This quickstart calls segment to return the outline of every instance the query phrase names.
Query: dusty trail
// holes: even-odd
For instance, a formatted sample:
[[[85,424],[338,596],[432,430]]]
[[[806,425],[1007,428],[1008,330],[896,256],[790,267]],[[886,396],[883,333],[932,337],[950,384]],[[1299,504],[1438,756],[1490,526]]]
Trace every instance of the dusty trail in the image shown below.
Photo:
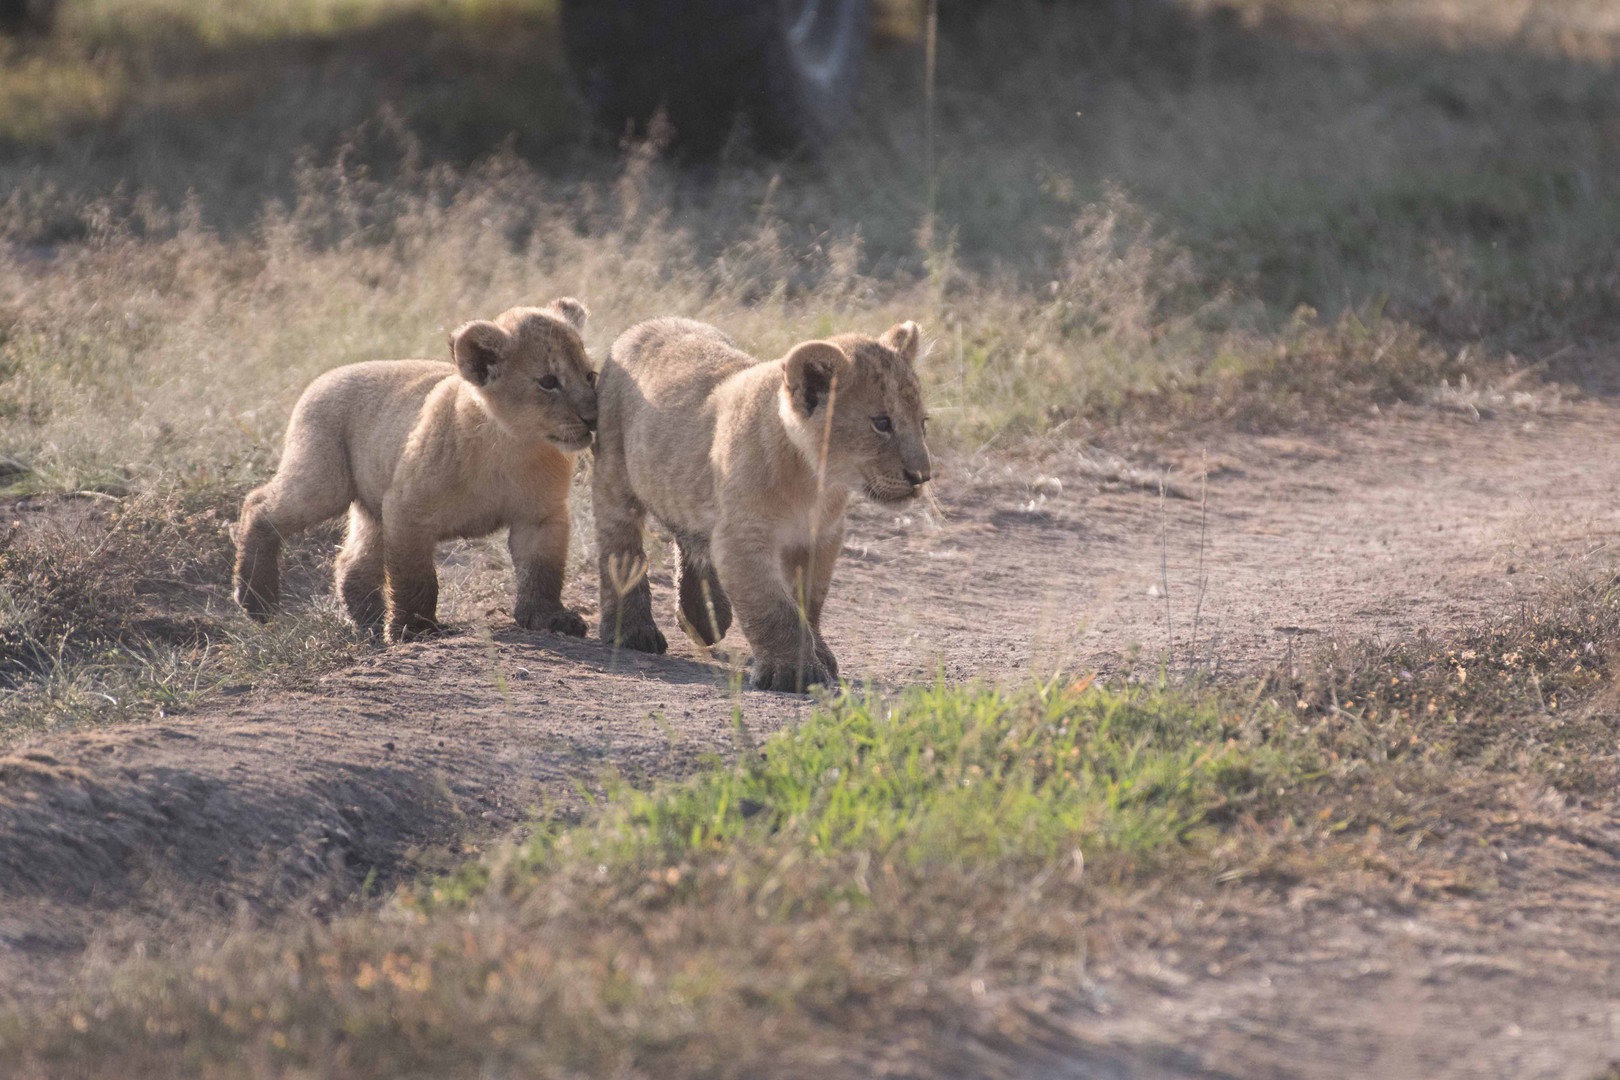
[[[1098,479],[1073,447],[1055,447],[1042,461],[956,460],[938,485],[945,521],[864,506],[856,514],[828,608],[829,638],[847,675],[894,687],[941,671],[948,679],[1015,679],[1028,672],[1158,662],[1201,662],[1231,673],[1269,663],[1310,634],[1396,637],[1426,628],[1442,632],[1511,606],[1563,559],[1602,557],[1620,530],[1620,409],[1586,404],[1556,416],[1471,421],[1430,415],[1388,419],[1315,438],[1226,437],[1162,457],[1181,499]],[[705,753],[734,747],[736,715],[756,737],[802,713],[803,700],[736,690],[732,672],[675,634],[668,571],[654,575],[657,611],[673,644],[668,658],[615,654],[601,644],[496,628],[376,652],[310,691],[252,693],[159,723],[37,738],[0,759],[0,985],[26,995],[59,985],[91,946],[114,953],[142,935],[164,932],[169,909],[199,900],[223,913],[337,899],[371,868],[419,865],[439,846],[515,824],[540,804],[573,806],[576,780],[592,781],[609,765],[631,776],[678,773]],[[1616,984],[1618,944],[1581,969],[1582,1001]],[[1437,1001],[1492,969],[1462,967],[1418,988]],[[1264,1023],[1282,1025],[1310,998],[1267,996]],[[1604,863],[1591,888],[1616,890],[1616,857],[1583,853]],[[1039,474],[1061,478],[1063,493],[1043,499],[1030,485]],[[574,581],[568,599],[587,608],[594,581]],[[1601,1013],[1611,1045],[1620,1045],[1620,1011]],[[1164,1036],[1198,1037],[1165,1014]],[[1243,1063],[1214,1039],[1210,1059]],[[1090,1037],[1126,1038],[1113,1028],[1085,1025]],[[1121,989],[1148,1024],[1151,1006]],[[1580,1076],[1557,1068],[1521,1075]],[[1272,1075],[1250,1061],[1238,1073]],[[1207,501],[1197,497],[1207,462]]]

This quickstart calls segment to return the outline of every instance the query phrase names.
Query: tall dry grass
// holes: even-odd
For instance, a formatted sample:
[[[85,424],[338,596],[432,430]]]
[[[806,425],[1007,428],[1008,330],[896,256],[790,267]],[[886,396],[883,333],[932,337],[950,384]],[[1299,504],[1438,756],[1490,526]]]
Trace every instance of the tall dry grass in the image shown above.
[[[921,61],[913,44],[891,40],[874,54],[859,115],[823,162],[762,162],[735,146],[704,180],[676,184],[670,212],[702,239],[706,258],[742,239],[768,202],[791,250],[809,251],[826,237],[862,236],[862,271],[882,280],[926,272],[944,245],[964,267],[1041,288],[1064,261],[1053,235],[1116,186],[1191,253],[1204,285],[1263,302],[1274,326],[1303,302],[1330,316],[1387,298],[1388,312],[1460,341],[1486,336],[1519,353],[1575,330],[1602,335],[1613,321],[1620,123],[1613,12],[1599,2],[1484,0],[1464,5],[1274,0],[1048,4],[947,5],[936,107],[937,175],[926,176]],[[420,140],[424,161],[464,168],[506,143],[565,195],[573,185],[610,183],[618,153],[612,133],[592,132],[569,85],[552,0],[284,0],[262,5],[213,5],[191,0],[84,0],[66,5],[62,30],[52,43],[0,46],[0,188],[32,212],[8,215],[7,235],[50,244],[94,229],[94,206],[116,189],[146,192],[174,211],[195,191],[204,222],[227,232],[253,227],[267,199],[297,198],[302,147],[327,160],[358,124],[391,112]],[[931,243],[916,241],[932,210]],[[392,158],[366,158],[384,177]]]
[[[583,296],[594,312],[586,343],[599,356],[615,334],[642,318],[671,311],[719,323],[762,356],[780,356],[795,340],[916,318],[933,336],[922,374],[944,438],[981,439],[998,432],[1036,432],[1070,420],[1225,418],[1256,424],[1291,423],[1340,397],[1368,400],[1412,395],[1462,368],[1456,358],[1398,324],[1323,323],[1304,312],[1274,330],[1228,291],[1207,292],[1185,250],[1166,239],[1121,191],[1081,211],[1055,243],[1059,263],[1043,289],[971,271],[952,261],[948,245],[931,251],[926,272],[879,279],[866,271],[860,234],[832,235],[798,248],[768,202],[712,256],[697,222],[671,208],[673,180],[638,151],[613,184],[558,186],[513,157],[497,156],[468,173],[417,164],[411,140],[394,126],[375,125],[366,138],[397,138],[403,148],[391,179],[377,181],[344,150],[331,163],[304,165],[293,205],[271,204],[251,229],[225,234],[209,228],[195,205],[174,213],[141,198],[98,205],[90,237],[44,254],[14,248],[0,264],[0,448],[30,466],[48,487],[76,488],[117,476],[139,488],[170,482],[244,484],[267,475],[293,400],[314,376],[331,367],[368,359],[446,355],[448,329],[465,319],[564,294]]]

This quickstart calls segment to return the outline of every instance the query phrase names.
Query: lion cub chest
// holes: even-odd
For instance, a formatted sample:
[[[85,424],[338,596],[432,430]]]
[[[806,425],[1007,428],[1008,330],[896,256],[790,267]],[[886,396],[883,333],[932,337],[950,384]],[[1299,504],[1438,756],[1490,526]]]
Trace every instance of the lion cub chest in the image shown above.
[[[411,505],[413,518],[426,530],[446,539],[482,537],[515,522],[540,520],[565,512],[574,457],[547,445],[523,441],[484,424],[467,431],[447,432],[442,446],[410,445],[403,456],[388,498]]]

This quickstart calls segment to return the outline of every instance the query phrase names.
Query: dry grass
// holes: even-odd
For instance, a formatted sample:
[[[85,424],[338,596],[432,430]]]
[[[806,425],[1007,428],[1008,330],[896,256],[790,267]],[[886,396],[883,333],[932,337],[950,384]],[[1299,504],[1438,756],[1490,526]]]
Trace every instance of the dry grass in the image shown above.
[[[778,355],[794,340],[852,326],[877,330],[904,316],[937,328],[924,379],[946,439],[1039,432],[1070,420],[1223,420],[1265,428],[1424,394],[1469,368],[1404,325],[1346,318],[1326,326],[1304,311],[1273,333],[1203,325],[1230,310],[1219,298],[1178,311],[1178,293],[1193,291],[1185,254],[1123,219],[1134,212],[1121,195],[1082,213],[1064,244],[1065,264],[1048,289],[1028,292],[946,270],[917,281],[878,282],[861,273],[858,237],[832,238],[807,253],[787,247],[781,222],[767,210],[743,239],[708,260],[693,234],[676,225],[638,161],[612,189],[566,200],[521,162],[500,157],[468,177],[441,170],[405,171],[384,185],[344,160],[306,171],[295,209],[268,211],[253,235],[220,236],[189,215],[136,206],[97,236],[40,261],[21,257],[0,266],[0,364],[10,373],[0,397],[0,445],[35,469],[45,487],[74,488],[119,474],[140,488],[169,481],[240,484],[266,475],[293,399],[314,375],[334,365],[375,358],[443,354],[446,330],[468,315],[570,292],[588,298],[595,314],[589,342],[599,353],[613,334],[640,316],[673,310],[718,322],[765,355]]]
[[[229,575],[234,554],[221,511],[235,508],[240,492],[183,488],[128,497],[29,498],[11,502],[0,544],[0,717],[0,733],[9,738],[64,722],[144,721],[186,708],[196,698],[232,684],[240,691],[257,681],[298,681],[349,657],[361,643],[330,605],[321,604],[260,630],[246,621],[229,596]],[[307,553],[288,567],[295,588],[308,595],[313,560]]]
[[[1321,652],[1312,666],[1278,674],[1274,690],[1281,701],[1293,696],[1298,713],[1331,734],[1329,751],[1347,758],[1365,757],[1434,768],[1444,776],[1461,762],[1505,773],[1531,771],[1558,789],[1576,796],[1602,798],[1620,781],[1620,757],[1615,740],[1615,650],[1620,641],[1620,582],[1605,576],[1554,581],[1541,604],[1499,624],[1475,628],[1443,638],[1430,637],[1383,646],[1334,646]]]
[[[781,1075],[832,1067],[843,1073],[874,1053],[910,1075],[942,1065],[947,1051],[921,1039],[931,1018],[949,1016],[978,984],[1020,983],[1067,962],[1088,918],[1084,881],[1130,878],[1135,859],[1159,865],[1199,838],[1202,820],[1216,807],[1267,805],[1287,752],[1264,745],[1218,746],[1222,723],[1215,708],[1143,691],[1054,686],[1017,695],[940,688],[889,702],[842,697],[796,732],[771,739],[760,756],[642,796],[626,791],[587,826],[544,832],[524,848],[408,895],[379,919],[233,941],[221,953],[125,970],[118,978],[127,997],[75,1004],[60,1043],[6,1030],[0,1041],[43,1052],[29,1064],[94,1071],[117,1060],[140,1076],[208,1071],[230,1060],[251,1075],[290,1069],[331,1076],[477,1075]],[[151,1012],[159,995],[173,1007]]]
[[[318,370],[365,357],[442,354],[446,327],[521,299],[577,292],[596,310],[595,348],[644,315],[674,310],[715,320],[767,354],[803,335],[915,316],[934,333],[929,387],[945,433],[972,440],[1081,422],[1212,420],[1268,428],[1396,400],[1424,400],[1467,375],[1475,392],[1551,340],[1588,347],[1613,331],[1620,105],[1599,14],[1572,7],[1545,24],[1587,43],[1548,55],[1557,34],[1524,39],[1368,27],[1365,7],[1251,6],[1235,15],[1147,7],[1122,23],[1092,12],[1025,5],[983,16],[942,61],[939,176],[921,176],[912,58],[898,45],[879,55],[864,113],[827,163],[772,166],[736,150],[705,180],[670,171],[641,149],[620,160],[595,151],[556,66],[554,10],[548,3],[303,0],[238,10],[180,0],[102,0],[69,6],[54,42],[14,44],[1,72],[29,92],[7,96],[13,143],[0,265],[0,446],[66,488],[124,468],[143,486],[180,474],[237,483],[264,475],[293,395]],[[128,67],[115,103],[74,118],[106,65]],[[551,72],[549,87],[515,78],[517,68]],[[1505,4],[1478,15],[1482,26],[1503,20]],[[457,81],[473,66],[491,86]]]

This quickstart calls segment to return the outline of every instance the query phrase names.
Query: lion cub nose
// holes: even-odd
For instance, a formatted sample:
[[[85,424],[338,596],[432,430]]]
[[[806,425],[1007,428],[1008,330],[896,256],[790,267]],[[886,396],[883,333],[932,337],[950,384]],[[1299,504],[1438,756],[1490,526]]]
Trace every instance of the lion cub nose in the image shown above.
[[[929,472],[921,472],[910,469],[902,469],[903,476],[914,487],[919,486],[929,481],[931,477]]]

